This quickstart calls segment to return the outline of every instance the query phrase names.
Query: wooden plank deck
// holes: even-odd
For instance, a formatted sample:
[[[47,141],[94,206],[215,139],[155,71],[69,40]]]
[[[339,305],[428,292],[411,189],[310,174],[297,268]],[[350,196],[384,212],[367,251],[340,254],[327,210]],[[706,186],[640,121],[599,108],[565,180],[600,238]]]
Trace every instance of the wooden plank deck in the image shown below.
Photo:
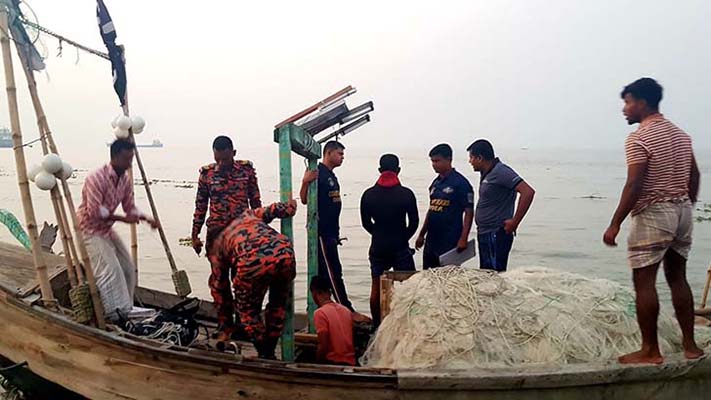
[[[38,286],[33,260],[32,253],[23,247],[1,242],[0,243],[0,282],[6,287],[16,292],[18,296],[23,297],[33,292]],[[44,257],[47,267],[50,279],[61,273],[65,268],[65,258],[49,253],[44,253]]]

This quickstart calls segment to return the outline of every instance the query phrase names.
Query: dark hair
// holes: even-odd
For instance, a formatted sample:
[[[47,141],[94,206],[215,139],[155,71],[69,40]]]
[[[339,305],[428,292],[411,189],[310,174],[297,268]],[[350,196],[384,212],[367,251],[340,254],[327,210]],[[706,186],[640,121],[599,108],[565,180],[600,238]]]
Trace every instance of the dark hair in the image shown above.
[[[228,150],[232,150],[234,149],[232,140],[228,137],[222,135],[215,138],[212,145],[213,149],[219,151]]]
[[[445,143],[441,144],[439,144],[433,148],[431,150],[429,153],[429,157],[440,156],[446,159],[447,159],[451,160],[453,156],[453,151],[450,145]]]
[[[470,155],[482,157],[484,160],[489,161],[494,160],[495,156],[493,147],[489,141],[483,139],[479,139],[472,143],[467,149]]]
[[[110,145],[110,155],[112,159],[117,156],[122,152],[127,150],[132,151],[136,148],[134,143],[126,139],[117,139]]]
[[[326,293],[330,294],[331,290],[330,281],[324,278],[317,275],[312,277],[309,287],[310,291],[322,293]]]
[[[379,162],[380,168],[382,172],[386,171],[399,172],[399,160],[397,156],[393,154],[386,154],[381,157]]]
[[[336,150],[345,150],[345,146],[341,143],[337,141],[333,140],[327,142],[324,147],[323,153],[325,154],[331,151]]]
[[[663,96],[663,87],[654,79],[645,77],[637,80],[624,87],[623,91],[621,93],[621,98],[624,98],[626,94],[629,94],[636,99],[641,100],[645,100],[650,108],[657,109]]]

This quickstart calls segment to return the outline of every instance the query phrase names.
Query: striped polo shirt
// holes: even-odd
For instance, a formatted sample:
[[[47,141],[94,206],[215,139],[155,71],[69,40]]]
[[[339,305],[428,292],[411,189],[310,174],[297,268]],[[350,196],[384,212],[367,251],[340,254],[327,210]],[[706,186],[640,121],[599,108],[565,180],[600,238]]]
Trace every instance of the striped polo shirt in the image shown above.
[[[672,201],[685,200],[689,198],[689,182],[691,171],[693,154],[691,137],[682,130],[659,114],[654,114],[641,122],[639,128],[628,136],[625,143],[626,161],[628,166],[647,162],[647,168],[639,198],[632,211],[632,215],[638,214],[651,204]]]

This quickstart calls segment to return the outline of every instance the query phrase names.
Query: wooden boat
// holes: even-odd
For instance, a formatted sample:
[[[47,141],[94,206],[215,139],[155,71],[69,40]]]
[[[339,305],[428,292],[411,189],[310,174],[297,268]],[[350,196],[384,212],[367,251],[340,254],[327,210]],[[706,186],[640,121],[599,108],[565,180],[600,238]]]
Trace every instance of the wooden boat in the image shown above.
[[[495,370],[394,370],[267,361],[244,356],[173,346],[114,331],[105,331],[73,322],[70,316],[49,310],[35,303],[39,297],[31,255],[24,248],[0,243],[0,356],[13,363],[25,362],[31,372],[72,392],[91,399],[162,399],[166,400],[195,398],[216,399],[283,399],[287,397],[301,399],[427,399],[432,398],[453,399],[480,398],[491,399],[617,399],[640,398],[657,399],[702,398],[702,394],[711,392],[711,359],[689,361],[673,356],[663,366],[621,366],[614,363],[594,365],[573,365],[560,369],[515,368]],[[67,281],[62,258],[48,254],[45,258],[50,269],[52,288],[61,305],[66,294]],[[167,293],[141,288],[136,295],[142,304],[161,308],[177,303],[181,299]],[[210,319],[210,304],[206,301],[201,311],[202,317]]]
[[[68,278],[62,257],[36,253],[38,262],[23,248],[0,243],[0,362],[27,366],[25,371],[53,385],[44,398],[86,397],[92,399],[159,399],[163,400],[204,399],[225,400],[248,399],[365,399],[369,400],[422,399],[568,399],[583,398],[587,400],[640,398],[657,399],[697,398],[711,392],[711,359],[691,361],[671,356],[663,366],[620,366],[615,363],[566,366],[562,368],[527,368],[447,370],[396,370],[373,368],[329,366],[305,363],[260,360],[250,356],[170,345],[131,335],[116,329],[105,330],[76,323],[67,311]],[[320,146],[305,129],[292,124],[327,104],[342,99],[355,91],[351,86],[278,124],[275,138],[280,147],[280,170],[284,178],[291,176],[290,153],[294,151],[307,158],[313,168],[320,154]],[[15,152],[23,204],[28,211],[26,224],[35,229],[23,152],[15,85],[8,37],[1,34],[8,101],[15,138]],[[37,118],[44,152],[57,153],[37,91],[32,71],[24,67]],[[179,297],[141,287],[136,297],[139,304],[158,308],[166,308],[180,301]],[[53,197],[59,220],[69,228],[57,188]],[[50,310],[40,303],[39,286],[47,299],[57,298],[59,307]],[[75,211],[71,195],[64,179],[62,191],[71,217]],[[334,132],[343,135],[368,120],[366,116]],[[198,317],[207,320],[211,318],[210,304],[206,301]],[[291,179],[283,179],[282,200],[291,192]],[[137,161],[151,203],[150,189],[137,152]],[[0,7],[0,21],[7,33],[7,13]],[[315,201],[309,201],[309,215],[315,220]],[[86,268],[86,281],[92,286],[91,268]],[[88,261],[82,253],[82,241],[78,240],[80,256]],[[309,254],[317,254],[314,240]],[[310,225],[310,232],[316,233],[315,225]],[[42,283],[35,280],[36,274],[42,277]]]

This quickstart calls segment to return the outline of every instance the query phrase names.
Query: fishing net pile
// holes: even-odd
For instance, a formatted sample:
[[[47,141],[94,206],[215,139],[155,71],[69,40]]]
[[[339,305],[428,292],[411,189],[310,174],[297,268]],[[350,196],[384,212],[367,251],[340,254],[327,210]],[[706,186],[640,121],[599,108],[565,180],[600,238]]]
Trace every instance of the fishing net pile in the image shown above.
[[[390,310],[361,360],[362,365],[390,368],[461,368],[474,367],[493,368],[524,364],[557,365],[615,359],[619,355],[639,349],[641,341],[637,324],[633,292],[609,280],[587,278],[580,275],[543,268],[523,268],[501,274],[475,269],[447,267],[420,272],[395,287]],[[659,338],[663,352],[680,351],[680,332],[670,316],[662,313],[659,319]]]

